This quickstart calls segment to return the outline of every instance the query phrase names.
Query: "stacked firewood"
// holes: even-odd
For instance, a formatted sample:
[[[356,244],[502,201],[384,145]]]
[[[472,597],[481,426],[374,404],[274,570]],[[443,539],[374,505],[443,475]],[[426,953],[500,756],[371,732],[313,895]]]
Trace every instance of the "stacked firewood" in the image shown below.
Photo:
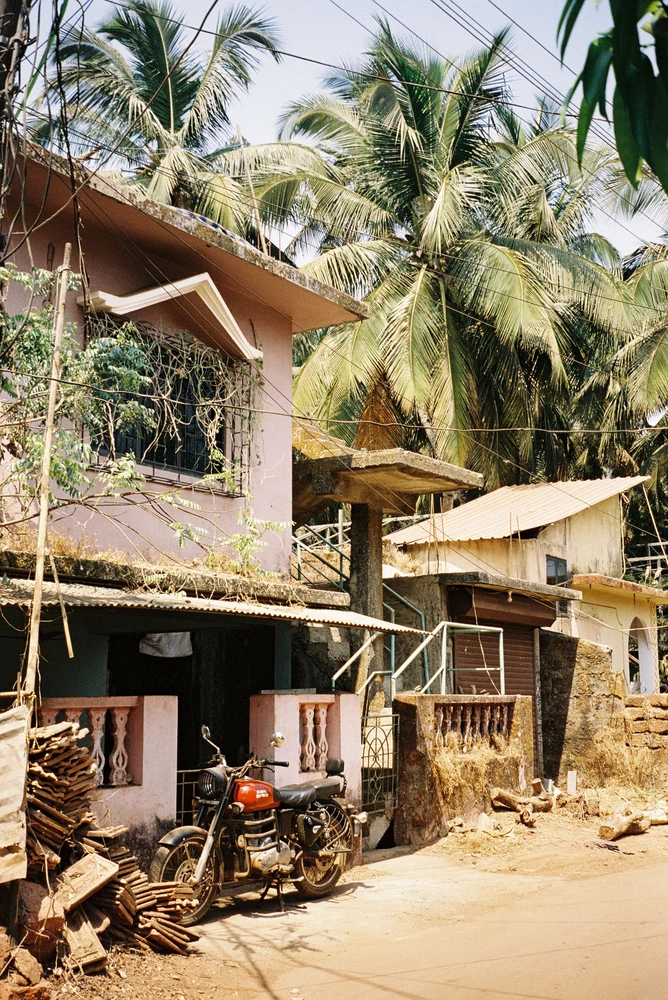
[[[167,951],[186,954],[189,944],[199,936],[179,923],[194,905],[191,888],[180,882],[151,883],[140,869],[136,858],[124,843],[129,828],[122,826],[99,828],[91,804],[97,784],[95,765],[86,747],[79,744],[88,734],[75,723],[63,723],[31,730],[27,790],[28,849],[30,878],[46,885],[65,920],[64,934],[71,966],[86,971],[97,971],[106,965],[106,950],[100,940],[101,935],[143,950]],[[60,868],[60,872],[47,876],[48,870]]]
[[[90,802],[96,786],[96,766],[87,749],[77,744],[87,736],[87,730],[79,729],[78,724],[63,723],[31,730],[27,783],[28,825],[27,849],[30,867],[43,869],[45,864],[53,869],[61,863],[60,853],[63,845],[83,823],[94,822],[95,817],[90,811]]]

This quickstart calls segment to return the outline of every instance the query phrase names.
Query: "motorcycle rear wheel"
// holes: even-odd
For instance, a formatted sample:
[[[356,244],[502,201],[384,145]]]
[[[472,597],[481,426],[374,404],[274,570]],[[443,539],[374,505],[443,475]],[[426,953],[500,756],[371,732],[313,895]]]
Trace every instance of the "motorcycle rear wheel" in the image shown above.
[[[332,858],[313,858],[301,856],[296,863],[296,874],[301,880],[294,885],[299,895],[305,899],[323,898],[331,893],[341,878],[346,858],[353,845],[352,829],[349,818],[342,808],[336,803],[331,801],[321,806],[330,816],[325,830],[314,845],[315,849],[333,850],[337,848],[344,849],[345,853],[337,854]]]
[[[192,836],[175,845],[159,845],[149,867],[149,881],[154,882],[182,882],[191,886],[204,845],[204,839]],[[185,926],[191,926],[200,922],[209,910],[215,898],[219,880],[219,865],[213,850],[202,881],[199,886],[192,888],[199,893],[194,897],[197,905],[183,915],[179,922]]]

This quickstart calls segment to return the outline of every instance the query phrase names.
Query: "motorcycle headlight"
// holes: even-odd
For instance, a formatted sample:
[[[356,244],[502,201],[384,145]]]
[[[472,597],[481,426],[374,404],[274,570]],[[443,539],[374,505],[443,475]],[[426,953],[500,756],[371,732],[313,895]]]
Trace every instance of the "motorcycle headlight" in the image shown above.
[[[225,779],[224,773],[219,773],[217,769],[212,768],[201,771],[198,778],[198,791],[201,798],[210,799],[218,797],[223,786]]]

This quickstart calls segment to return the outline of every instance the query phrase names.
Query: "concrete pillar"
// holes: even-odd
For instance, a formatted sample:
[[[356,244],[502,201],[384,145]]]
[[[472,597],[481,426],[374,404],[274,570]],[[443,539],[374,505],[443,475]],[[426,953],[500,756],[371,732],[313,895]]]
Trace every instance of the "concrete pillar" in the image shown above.
[[[350,582],[351,610],[363,614],[382,619],[383,615],[382,556],[382,510],[365,504],[351,504],[351,529]],[[383,661],[383,640],[381,636],[374,645],[372,655],[361,657],[357,664],[355,680],[355,691],[359,689],[371,672],[382,669]],[[364,637],[356,633],[355,641],[357,648],[364,641]]]
[[[290,622],[277,622],[275,626],[274,667],[274,686],[276,690],[291,689],[292,626]]]

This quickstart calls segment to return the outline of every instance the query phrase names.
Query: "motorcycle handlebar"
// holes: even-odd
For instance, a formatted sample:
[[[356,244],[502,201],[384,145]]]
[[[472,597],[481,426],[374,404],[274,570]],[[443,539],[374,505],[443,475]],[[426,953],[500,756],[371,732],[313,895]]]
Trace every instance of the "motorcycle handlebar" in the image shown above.
[[[275,760],[268,762],[276,766],[285,767],[289,767],[290,763],[286,761]]]

